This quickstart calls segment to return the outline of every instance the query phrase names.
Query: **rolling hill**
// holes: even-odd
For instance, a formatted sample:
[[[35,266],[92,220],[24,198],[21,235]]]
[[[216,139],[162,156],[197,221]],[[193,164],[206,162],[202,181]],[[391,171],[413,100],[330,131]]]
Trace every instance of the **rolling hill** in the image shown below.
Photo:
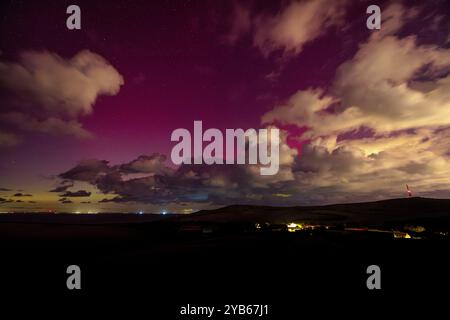
[[[450,219],[450,199],[435,199],[416,197],[411,198],[392,199],[372,202],[341,204],[318,206],[275,207],[267,206],[233,205],[213,210],[204,210],[181,218],[182,220],[200,222],[213,222],[217,223],[235,221],[245,221],[279,223],[287,223],[293,221],[300,221],[314,223],[332,224],[337,223],[374,224],[380,224],[392,222],[409,221],[413,221],[432,222],[437,220],[441,221]]]

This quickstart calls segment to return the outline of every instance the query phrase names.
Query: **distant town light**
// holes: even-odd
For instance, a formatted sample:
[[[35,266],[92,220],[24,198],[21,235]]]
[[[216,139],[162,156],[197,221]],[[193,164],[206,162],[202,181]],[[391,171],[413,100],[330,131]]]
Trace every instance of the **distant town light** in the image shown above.
[[[295,232],[299,230],[302,230],[303,229],[303,225],[302,224],[298,224],[293,222],[286,224],[287,228],[287,230],[290,232]]]
[[[412,237],[407,233],[405,232],[395,231],[393,232],[394,238],[396,238],[411,239]]]

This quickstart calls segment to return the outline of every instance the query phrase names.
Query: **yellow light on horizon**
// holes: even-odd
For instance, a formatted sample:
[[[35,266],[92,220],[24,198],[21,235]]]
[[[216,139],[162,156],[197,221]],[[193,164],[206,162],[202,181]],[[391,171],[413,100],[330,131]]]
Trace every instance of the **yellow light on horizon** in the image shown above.
[[[303,225],[301,224],[296,223],[292,222],[286,225],[288,229],[289,232],[294,232],[300,230],[304,229],[303,228]]]

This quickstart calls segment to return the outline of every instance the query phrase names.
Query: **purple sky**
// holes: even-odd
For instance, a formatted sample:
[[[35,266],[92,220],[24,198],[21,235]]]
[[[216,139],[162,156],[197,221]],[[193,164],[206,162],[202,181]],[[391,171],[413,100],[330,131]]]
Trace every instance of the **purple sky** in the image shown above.
[[[312,137],[298,137],[304,130],[294,129],[309,126],[307,121],[287,121],[283,116],[268,113],[284,104],[299,91],[317,88],[337,97],[342,107],[348,96],[337,89],[337,72],[342,64],[354,58],[362,44],[370,42],[374,32],[367,29],[365,8],[370,4],[366,1],[311,5],[308,1],[259,2],[203,1],[110,1],[78,1],[82,16],[82,29],[70,31],[65,25],[67,1],[6,1],[1,5],[0,38],[0,62],[6,66],[19,62],[22,53],[28,51],[58,56],[67,61],[84,49],[101,56],[124,80],[116,94],[98,94],[90,107],[92,112],[72,118],[94,137],[82,139],[56,131],[17,128],[6,122],[6,133],[15,135],[21,141],[2,147],[0,161],[1,187],[10,190],[1,192],[6,210],[36,210],[51,208],[68,211],[87,210],[79,203],[89,201],[93,210],[133,211],[141,207],[149,211],[157,211],[161,206],[180,211],[237,202],[244,203],[257,201],[239,198],[216,200],[231,189],[226,185],[212,191],[209,184],[191,184],[175,196],[167,198],[162,204],[146,196],[125,200],[97,203],[100,199],[131,196],[115,187],[99,188],[98,181],[73,179],[74,186],[68,190],[86,189],[92,192],[91,199],[71,199],[72,203],[62,205],[58,194],[47,192],[62,182],[57,176],[76,166],[83,159],[108,160],[111,166],[133,162],[138,156],[158,153],[169,155],[174,143],[170,141],[170,133],[177,128],[192,129],[194,120],[201,120],[206,128],[263,128],[261,118],[265,115],[288,134],[287,145],[298,153],[293,158],[301,158],[303,142],[326,136],[322,132]],[[402,196],[402,185],[409,179],[396,179],[396,185],[386,190],[378,187],[382,182],[355,197],[350,189],[333,189],[335,185],[315,184],[315,178],[302,176],[302,181],[309,181],[314,188],[295,189],[295,178],[263,182],[273,191],[261,190],[253,185],[245,188],[248,194],[263,195],[260,203],[283,204],[319,203]],[[445,50],[449,33],[448,5],[442,0],[427,5],[410,1],[405,6],[392,12],[400,12],[406,19],[391,35],[399,39],[413,35],[417,36],[416,45],[433,45]],[[2,104],[6,106],[3,115],[16,110],[11,96],[18,95],[24,101],[28,96],[13,91],[18,85],[7,79],[0,79]],[[425,128],[431,130],[446,129],[446,123],[421,123],[416,125],[401,126],[400,130],[389,129],[390,135],[374,124],[377,139]],[[440,185],[439,177],[431,174],[428,186],[420,188],[424,195],[446,196],[447,185]],[[324,171],[320,169],[306,170],[307,164],[293,164],[301,160],[294,159],[289,165],[290,174]],[[449,66],[443,65],[436,74],[423,73],[424,79],[436,81],[447,76]],[[34,195],[23,203],[12,202],[20,199],[12,196],[19,188]],[[300,25],[288,28],[284,23],[290,16],[291,12]],[[164,187],[171,190],[185,183],[181,178]],[[338,128],[334,135],[342,135],[358,128]],[[393,2],[379,1],[383,13]],[[369,127],[373,122],[363,120],[361,127]],[[437,62],[424,59],[423,67]],[[398,80],[409,85],[415,79]],[[273,194],[290,194],[281,199]],[[364,134],[356,133],[353,138],[362,138]],[[154,177],[155,172],[140,172]],[[285,42],[283,35],[293,36]],[[446,161],[445,152],[439,155]],[[416,7],[420,14],[413,15]]]

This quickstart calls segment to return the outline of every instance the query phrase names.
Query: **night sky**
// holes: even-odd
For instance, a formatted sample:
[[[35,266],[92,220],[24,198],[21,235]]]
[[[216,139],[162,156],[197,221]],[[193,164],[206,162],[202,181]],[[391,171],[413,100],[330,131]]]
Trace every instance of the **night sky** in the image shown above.
[[[66,8],[72,1],[1,1],[0,25],[0,211],[131,212],[188,212],[231,204],[305,205],[385,199],[405,196],[407,183],[416,196],[450,198],[450,7],[446,1],[378,1],[382,11],[382,30],[368,30],[366,9],[373,1],[320,1],[76,1],[81,9],[81,30],[67,30],[66,25]],[[178,128],[192,129],[194,120],[202,120],[204,128],[250,128],[279,127],[282,133],[280,170],[276,176],[262,177],[248,165],[174,165],[170,159],[172,131]]]

